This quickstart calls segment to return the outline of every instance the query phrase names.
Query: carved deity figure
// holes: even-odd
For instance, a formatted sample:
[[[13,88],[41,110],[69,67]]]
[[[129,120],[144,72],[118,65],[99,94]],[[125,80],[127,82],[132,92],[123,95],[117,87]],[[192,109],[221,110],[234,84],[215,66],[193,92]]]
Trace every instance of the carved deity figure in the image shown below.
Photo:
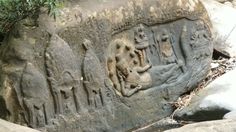
[[[115,89],[121,93],[122,96],[129,97],[140,90],[142,90],[150,88],[156,86],[158,86],[166,82],[169,78],[173,77],[175,72],[180,66],[180,64],[173,63],[171,64],[155,66],[148,65],[148,64],[144,66],[140,66],[139,58],[137,53],[135,53],[136,48],[135,48],[134,44],[133,46],[127,41],[118,41],[116,40],[114,44],[115,45],[111,45],[110,49],[114,50],[115,49],[115,51],[111,52],[110,53],[110,54],[114,53],[113,55],[114,59],[113,60],[111,55],[110,57],[109,55],[108,68],[110,74],[112,71],[112,76],[110,76],[111,80],[114,84],[114,86],[118,86],[120,87]],[[116,51],[117,49],[112,47],[117,47],[118,44],[119,46],[118,51]],[[117,79],[116,81],[115,76],[116,74]]]
[[[92,48],[92,44],[90,40],[85,39],[83,43],[83,46],[86,52],[84,59],[83,66],[84,85],[87,91],[88,97],[89,105],[96,107],[100,107],[103,105],[102,98],[101,89],[105,87],[104,83],[105,79],[105,75],[103,74],[101,65],[99,60],[94,52]]]
[[[148,64],[146,63],[150,63],[150,60],[147,55],[146,50],[149,46],[148,37],[146,35],[144,26],[141,24],[140,23],[139,27],[136,28],[134,34],[135,46],[136,50],[135,50],[138,55],[139,55],[140,63],[141,66],[144,67]]]
[[[34,128],[37,127],[44,127],[49,121],[52,116],[52,112],[51,112],[49,107],[48,102],[50,95],[46,80],[42,74],[34,67],[32,63],[27,63],[25,68],[23,72],[21,83],[21,88],[23,99],[23,103],[27,112],[25,115],[26,115],[26,119],[28,123],[29,126]]]
[[[167,30],[163,30],[163,31],[160,37],[161,40],[160,41],[159,48],[160,46],[160,57],[163,64],[167,64],[176,63],[177,60],[175,54],[173,50],[171,37],[170,34],[168,34]]]
[[[79,87],[80,85],[79,80],[78,65],[75,57],[72,50],[71,49],[67,43],[58,36],[54,34],[51,38],[50,44],[46,50],[46,66],[48,74],[48,78],[50,82],[52,90],[56,108],[55,109],[57,114],[69,113],[73,113],[78,112],[83,109],[80,105],[79,102]]]

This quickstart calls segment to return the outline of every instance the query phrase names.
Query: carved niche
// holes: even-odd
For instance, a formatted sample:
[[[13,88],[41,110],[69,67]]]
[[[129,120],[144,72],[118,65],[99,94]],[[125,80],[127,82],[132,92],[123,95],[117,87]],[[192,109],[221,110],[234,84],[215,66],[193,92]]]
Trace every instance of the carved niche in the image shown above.
[[[196,22],[196,27],[199,28],[194,30],[190,41],[189,34],[191,34],[191,29],[189,23],[183,20],[181,21],[185,23],[180,26],[180,22],[172,22],[183,29],[177,31],[172,29],[171,30],[172,26],[167,24],[159,26],[149,26],[144,24],[140,24],[133,28],[127,30],[121,33],[127,32],[126,33],[128,37],[124,37],[118,34],[114,35],[114,38],[111,42],[108,48],[107,67],[110,79],[113,83],[115,90],[123,96],[129,97],[141,90],[145,90],[150,88],[159,87],[166,85],[173,85],[184,80],[180,79],[187,76],[190,77],[192,73],[191,70],[194,64],[193,62],[200,57],[204,60],[208,58],[211,54],[211,50],[201,49],[207,47],[207,44],[210,43],[209,36],[209,32],[201,26],[205,25],[199,21]],[[203,44],[206,47],[202,47]]]

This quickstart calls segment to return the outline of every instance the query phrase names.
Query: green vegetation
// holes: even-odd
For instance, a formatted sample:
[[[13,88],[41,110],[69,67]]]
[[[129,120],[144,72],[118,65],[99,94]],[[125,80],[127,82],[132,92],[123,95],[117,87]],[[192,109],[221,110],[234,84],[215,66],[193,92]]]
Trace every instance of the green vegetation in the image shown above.
[[[31,17],[31,18],[35,19],[38,17],[39,13],[41,7],[46,7],[48,11],[48,13],[54,17],[55,18],[57,6],[58,6],[58,0],[0,0],[0,34],[5,34],[9,32],[12,28],[15,23],[27,17]]]

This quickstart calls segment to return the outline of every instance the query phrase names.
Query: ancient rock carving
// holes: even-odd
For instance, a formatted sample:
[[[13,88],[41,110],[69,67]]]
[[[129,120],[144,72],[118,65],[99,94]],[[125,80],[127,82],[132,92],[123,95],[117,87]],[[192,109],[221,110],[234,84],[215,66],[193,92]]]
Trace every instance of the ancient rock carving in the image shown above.
[[[139,53],[135,52],[136,48],[134,44],[132,45],[129,41],[123,40],[116,40],[110,45],[110,49],[114,50],[116,51],[111,52],[107,62],[108,68],[110,74],[110,78],[112,81],[117,91],[119,92],[124,96],[128,97],[139,91],[163,84],[166,81],[173,76],[173,74],[178,68],[182,66],[182,64],[177,63],[179,64],[174,63],[170,64],[155,66],[147,65],[143,67],[139,65],[141,64],[141,63],[139,59]]]
[[[172,34],[167,31],[166,29],[162,29],[160,33],[153,33],[157,35],[156,38],[156,40],[154,40],[158,46],[159,55],[161,63],[162,64],[166,65],[168,64],[175,63],[180,66],[178,70],[174,73],[176,75],[168,79],[167,83],[173,83],[178,77],[181,73],[185,73],[186,72],[186,68],[185,68],[183,60],[179,59],[173,46],[177,42],[174,42]],[[181,44],[180,47],[182,46]]]
[[[194,58],[197,59],[203,59],[209,56],[211,56],[211,49],[208,47],[207,47],[210,41],[210,35],[207,31],[208,28],[205,26],[204,25],[202,21],[197,21],[196,23],[196,27],[192,29],[191,38],[190,43],[191,47],[196,55]]]
[[[47,86],[47,84],[46,80],[42,74],[36,69],[32,63],[27,63],[23,72],[21,83],[21,88],[23,99],[23,104],[25,109],[27,113],[25,113],[27,124],[28,122],[29,126],[34,128],[37,127],[43,127],[47,124],[48,124],[51,117],[52,117],[52,113],[47,102],[48,102],[50,96],[50,92]]]
[[[187,26],[184,25],[182,29],[182,31],[180,37],[180,45],[183,55],[183,56],[185,60],[185,67],[182,67],[182,68],[184,71],[185,73],[187,69],[186,68],[190,66],[192,61],[193,55],[192,51],[194,50],[192,49],[191,48],[190,43],[188,38],[187,37],[188,32],[187,31]]]
[[[146,63],[150,63],[150,60],[147,55],[146,50],[149,46],[148,38],[145,32],[145,30],[144,25],[140,24],[135,30],[134,34],[135,46],[135,48],[138,50],[135,50],[138,55],[139,55],[140,63],[141,66],[144,67],[149,64]]]
[[[92,44],[90,40],[85,39],[83,43],[83,46],[86,51],[86,52],[83,63],[83,71],[84,81],[84,85],[87,91],[88,95],[89,106],[90,105],[96,107],[101,107],[103,104],[103,100],[101,92],[101,89],[105,87],[105,76],[102,70],[99,59],[97,57],[92,48]]]
[[[177,59],[173,50],[172,43],[173,43],[172,39],[170,35],[167,31],[167,30],[164,29],[161,35],[160,40],[161,38],[159,46],[160,50],[160,57],[163,64],[167,64],[174,63],[178,60]]]
[[[78,112],[83,109],[80,105],[79,102],[79,80],[80,76],[77,69],[78,65],[75,57],[72,50],[71,49],[67,43],[58,36],[54,34],[51,38],[51,42],[46,50],[46,65],[48,74],[48,78],[50,82],[53,96],[54,97],[55,105],[55,110],[57,114],[70,113]]]
[[[39,18],[40,24],[32,27],[26,26],[24,21],[20,21],[0,47],[0,59],[2,63],[0,70],[0,100],[5,102],[8,114],[6,119],[50,132],[68,132],[75,131],[96,132],[126,131],[133,130],[145,122],[152,122],[163,118],[172,113],[170,102],[174,102],[178,97],[192,89],[205,77],[210,67],[212,48],[210,31],[207,27],[209,20],[206,11],[199,0],[159,0],[109,0],[105,2],[100,0],[94,0],[79,1],[72,0],[67,4],[72,6],[66,6],[62,11],[59,22],[53,23],[44,16]],[[91,41],[84,42],[85,51],[82,46],[85,37]],[[92,1],[99,7],[95,9],[91,5]],[[24,67],[25,62],[31,62],[33,67],[28,64]],[[61,38],[56,35],[50,33],[60,34]],[[76,17],[79,12],[82,17]],[[92,48],[87,44],[91,42]],[[70,21],[64,22],[69,17]],[[0,117],[2,112],[0,107]],[[66,42],[60,38],[67,40]]]

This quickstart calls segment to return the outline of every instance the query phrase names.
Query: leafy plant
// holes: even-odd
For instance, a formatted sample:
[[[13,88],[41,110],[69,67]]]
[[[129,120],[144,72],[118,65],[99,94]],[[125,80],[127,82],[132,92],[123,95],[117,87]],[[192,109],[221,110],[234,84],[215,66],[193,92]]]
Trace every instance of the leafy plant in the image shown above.
[[[10,31],[15,23],[27,17],[32,17],[30,18],[36,19],[39,14],[41,6],[42,7],[46,7],[48,11],[48,13],[54,17],[55,18],[57,6],[58,6],[58,0],[0,0],[0,34],[5,34]]]

